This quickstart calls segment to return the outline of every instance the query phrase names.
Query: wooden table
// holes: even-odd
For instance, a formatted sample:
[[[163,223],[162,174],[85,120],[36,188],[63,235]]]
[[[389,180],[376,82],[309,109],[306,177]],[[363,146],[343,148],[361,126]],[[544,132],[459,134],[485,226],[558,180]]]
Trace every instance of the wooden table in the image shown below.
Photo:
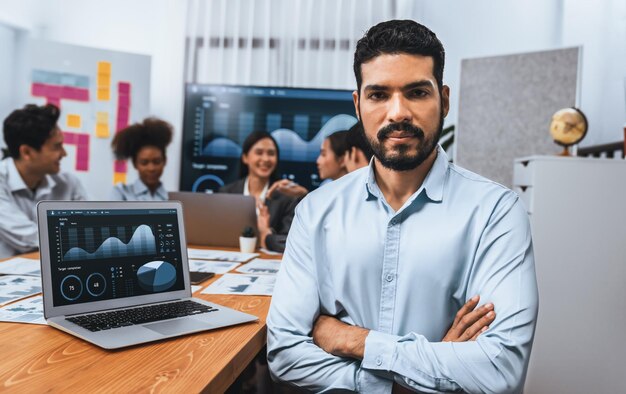
[[[221,393],[226,390],[263,347],[266,342],[266,319],[271,297],[256,296],[206,295],[199,292],[193,296],[257,316],[260,321],[136,346],[115,351],[105,350],[48,326],[12,323],[0,323],[0,391],[25,392],[178,392],[184,393],[199,392]],[[38,258],[38,253],[30,253],[21,257]],[[213,278],[203,283],[203,287],[217,279]],[[260,256],[271,258],[276,256]]]

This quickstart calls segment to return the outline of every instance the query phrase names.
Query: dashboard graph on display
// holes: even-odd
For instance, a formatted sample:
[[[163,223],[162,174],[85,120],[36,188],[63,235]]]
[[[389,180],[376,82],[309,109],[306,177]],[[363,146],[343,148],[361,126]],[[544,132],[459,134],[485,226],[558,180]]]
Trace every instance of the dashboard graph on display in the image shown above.
[[[291,88],[186,84],[180,190],[206,192],[216,191],[222,186],[238,179],[240,157],[244,140],[252,131],[268,131],[277,142],[280,153],[279,173],[281,177],[290,179],[310,189],[316,188],[320,183],[315,162],[319,154],[321,144],[326,137],[337,131],[348,129],[357,122],[351,91]]]
[[[47,212],[50,254],[52,267],[53,301],[55,306],[113,299],[184,289],[182,258],[177,213],[175,209],[124,209],[84,210],[52,210]]]

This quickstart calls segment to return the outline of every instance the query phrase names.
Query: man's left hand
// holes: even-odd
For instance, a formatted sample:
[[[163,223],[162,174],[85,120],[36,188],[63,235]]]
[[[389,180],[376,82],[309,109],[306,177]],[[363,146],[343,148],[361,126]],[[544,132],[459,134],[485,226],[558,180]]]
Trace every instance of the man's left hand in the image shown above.
[[[346,324],[333,317],[320,314],[313,328],[313,340],[316,345],[328,353],[341,357],[348,357],[356,359],[363,359],[365,347],[365,341],[368,334],[369,330],[359,327]]]

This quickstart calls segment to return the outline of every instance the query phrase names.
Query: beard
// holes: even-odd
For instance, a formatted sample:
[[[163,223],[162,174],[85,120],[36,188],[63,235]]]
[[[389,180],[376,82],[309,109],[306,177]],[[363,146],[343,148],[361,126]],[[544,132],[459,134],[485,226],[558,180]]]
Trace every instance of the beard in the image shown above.
[[[371,138],[366,134],[361,120],[358,121],[361,123],[360,131],[370,147],[374,155],[383,166],[394,171],[407,171],[415,169],[425,161],[431,154],[436,147],[443,131],[443,125],[444,115],[443,108],[440,112],[440,117],[436,132],[427,137],[422,129],[409,122],[400,122],[388,124],[379,130],[375,138]],[[416,149],[407,144],[397,144],[391,148],[385,147],[385,141],[392,133],[397,131],[402,131],[404,135],[417,138],[419,141]]]

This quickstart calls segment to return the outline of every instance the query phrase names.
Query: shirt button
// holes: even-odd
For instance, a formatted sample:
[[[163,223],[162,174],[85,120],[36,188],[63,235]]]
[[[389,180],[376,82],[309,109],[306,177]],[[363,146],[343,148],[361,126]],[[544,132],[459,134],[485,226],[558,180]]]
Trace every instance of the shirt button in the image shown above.
[[[375,361],[377,366],[381,366],[383,361],[381,357],[379,356],[378,356]]]
[[[388,282],[392,282],[394,278],[395,277],[391,274],[387,274],[386,279]]]

